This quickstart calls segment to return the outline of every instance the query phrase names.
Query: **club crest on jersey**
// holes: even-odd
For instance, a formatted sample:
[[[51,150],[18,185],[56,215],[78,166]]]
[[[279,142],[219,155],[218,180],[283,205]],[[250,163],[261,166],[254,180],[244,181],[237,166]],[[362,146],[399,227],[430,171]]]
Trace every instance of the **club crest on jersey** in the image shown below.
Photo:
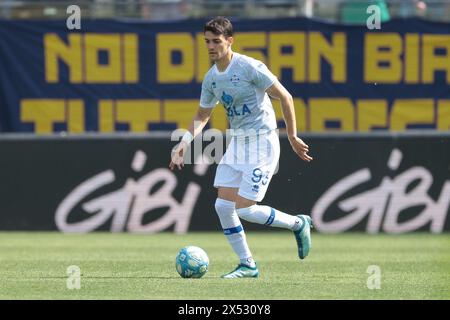
[[[233,85],[236,86],[237,86],[238,82],[239,84],[240,79],[235,73],[231,78],[230,80]]]
[[[212,82],[211,87],[213,88],[211,89],[216,89],[217,85],[216,87],[216,82]]]

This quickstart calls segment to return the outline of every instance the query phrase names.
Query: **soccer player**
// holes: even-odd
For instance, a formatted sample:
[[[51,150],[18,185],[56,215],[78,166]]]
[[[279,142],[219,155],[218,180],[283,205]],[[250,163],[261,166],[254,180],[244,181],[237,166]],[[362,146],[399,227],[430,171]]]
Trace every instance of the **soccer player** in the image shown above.
[[[174,148],[169,166],[172,171],[176,166],[180,171],[184,164],[183,157],[192,140],[199,134],[207,123],[216,104],[221,101],[226,110],[231,130],[231,140],[224,155],[217,168],[214,185],[219,190],[215,206],[221,225],[230,244],[241,261],[232,272],[221,276],[226,278],[258,277],[259,272],[247,243],[245,234],[240,219],[255,223],[292,230],[297,243],[299,259],[304,259],[309,253],[311,246],[310,230],[313,221],[306,215],[291,215],[267,206],[256,204],[263,200],[270,181],[277,167],[280,151],[279,139],[276,130],[276,118],[269,96],[281,101],[283,115],[290,144],[295,153],[304,161],[309,162],[314,159],[308,155],[309,147],[297,135],[293,99],[290,94],[262,62],[232,51],[233,37],[233,27],[230,21],[223,17],[216,17],[204,25],[204,34],[209,56],[214,63],[203,80],[199,107],[188,131]],[[239,161],[244,159],[257,157],[256,161]]]

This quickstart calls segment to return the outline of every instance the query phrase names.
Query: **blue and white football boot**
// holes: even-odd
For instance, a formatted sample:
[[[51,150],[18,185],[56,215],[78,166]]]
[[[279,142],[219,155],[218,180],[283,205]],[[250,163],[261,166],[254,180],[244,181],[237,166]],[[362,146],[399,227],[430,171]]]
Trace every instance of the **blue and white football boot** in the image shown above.
[[[295,237],[297,242],[298,250],[298,255],[300,259],[303,259],[308,255],[312,245],[310,230],[313,226],[311,217],[306,215],[297,215],[301,220],[302,221],[302,225],[300,229],[294,232]]]
[[[233,271],[227,274],[221,276],[221,278],[229,279],[236,278],[256,278],[259,276],[259,272],[257,266],[253,267],[253,268],[249,266],[243,264],[239,264]]]

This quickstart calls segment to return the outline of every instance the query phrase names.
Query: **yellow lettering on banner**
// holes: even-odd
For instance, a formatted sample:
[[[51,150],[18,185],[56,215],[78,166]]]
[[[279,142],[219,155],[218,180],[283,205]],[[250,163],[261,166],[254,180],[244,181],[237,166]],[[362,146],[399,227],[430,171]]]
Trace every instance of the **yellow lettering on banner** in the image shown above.
[[[391,116],[390,127],[392,131],[399,131],[407,129],[407,124],[433,124],[434,122],[435,111],[434,110],[434,103],[433,99],[399,99],[394,102],[391,111]]]
[[[447,83],[450,84],[450,35],[445,35],[427,34],[423,36],[423,61],[422,65],[423,79],[423,83],[434,83],[434,78],[435,72],[441,70],[446,72]],[[443,49],[445,52],[445,54],[436,55],[436,49]]]
[[[124,81],[127,83],[137,83],[139,79],[139,65],[138,50],[139,52],[138,43],[138,38],[136,34],[131,33],[123,34],[123,39],[124,61]]]
[[[406,34],[405,41],[405,64],[404,68],[405,78],[405,82],[411,84],[419,83],[419,72],[420,68],[419,59],[419,51],[420,47],[419,40],[419,34]]]
[[[236,33],[234,36],[233,51],[237,52],[241,54],[247,55],[264,63],[266,63],[266,58],[262,50],[266,47],[267,43],[267,38],[265,32],[246,32],[244,33]]]
[[[161,120],[160,100],[116,100],[116,118],[117,122],[121,122],[128,123],[130,127],[130,131],[135,132],[145,132],[149,130],[148,128],[149,122],[160,122]]]
[[[57,83],[59,80],[59,60],[61,60],[68,66],[69,76],[69,81],[72,83],[82,83],[82,59],[81,36],[80,34],[69,34],[67,38],[68,42],[67,44],[56,34],[51,33],[44,35],[45,66],[45,75],[47,83]]]
[[[228,128],[229,123],[228,118],[226,115],[225,109],[222,104],[218,104],[214,109],[211,115],[211,121],[210,119],[211,124],[211,128],[214,128],[222,131],[226,131]]]
[[[446,131],[450,130],[450,100],[438,100],[438,110],[437,125],[437,129],[440,130]]]
[[[294,109],[296,121],[297,131],[300,132],[305,132],[306,130],[306,106],[303,100],[304,99],[294,98]],[[279,100],[273,99],[272,98],[272,102],[274,109],[277,121],[284,121],[284,119],[281,104]],[[285,131],[285,129],[281,129],[279,130]]]
[[[197,56],[196,65],[196,82],[201,83],[204,77],[204,76],[211,67],[212,63],[209,57],[207,48],[206,46],[204,33],[197,33],[196,36],[196,58]]]
[[[388,127],[387,119],[388,121],[388,105],[386,100],[359,100],[357,103],[357,127],[359,131],[365,132],[369,131],[374,127]]]
[[[319,98],[315,99],[313,98],[309,100],[310,120],[311,132],[336,131],[354,131],[354,108],[351,100],[346,98],[337,98],[333,99],[329,98]],[[326,121],[340,121],[340,129],[334,129],[326,128]]]
[[[85,120],[84,109],[84,104],[83,100],[71,99],[67,101],[67,112],[68,116],[67,123],[68,132],[73,133],[81,133],[85,131],[85,125],[84,118]]]
[[[402,62],[401,58],[402,50],[402,39],[400,35],[395,33],[365,33],[365,40],[364,65],[364,78],[365,82],[372,83],[376,82],[383,83],[399,83],[402,78]],[[380,62],[388,63],[388,66],[379,66]]]
[[[66,118],[65,100],[61,99],[23,99],[21,102],[21,109],[20,116],[22,122],[31,122],[35,125],[34,131],[41,134],[44,133],[49,133],[53,132],[53,124],[56,122],[65,122]]]
[[[111,132],[115,131],[114,102],[113,100],[100,100],[98,104],[98,123],[99,131],[104,133]]]
[[[163,122],[175,122],[178,128],[188,129],[196,113],[199,106],[199,99],[187,100],[175,100],[163,100],[164,112]]]
[[[314,83],[321,82],[321,59],[323,58],[330,64],[332,72],[331,73],[333,82],[341,83],[346,82],[346,62],[347,58],[346,54],[346,37],[345,33],[339,32],[333,33],[332,39],[332,43],[329,43],[321,33],[317,32],[311,32],[309,35],[309,59],[308,63],[309,69],[309,73],[308,77],[310,82]]]
[[[157,79],[159,83],[188,83],[192,81],[194,77],[194,45],[192,37],[189,33],[157,33]],[[174,64],[172,61],[172,52],[177,52],[181,53],[181,64]]]
[[[122,79],[121,42],[121,36],[118,34],[99,34],[89,33],[85,35],[85,59],[86,83],[121,83]],[[99,51],[107,51],[108,64],[99,64]]]
[[[293,70],[293,82],[305,82],[305,32],[271,32],[269,35],[269,47],[268,51],[269,53],[270,65],[269,67],[274,74],[281,80],[282,70],[284,68],[288,68]],[[282,53],[282,47],[290,47],[293,51],[290,53]]]

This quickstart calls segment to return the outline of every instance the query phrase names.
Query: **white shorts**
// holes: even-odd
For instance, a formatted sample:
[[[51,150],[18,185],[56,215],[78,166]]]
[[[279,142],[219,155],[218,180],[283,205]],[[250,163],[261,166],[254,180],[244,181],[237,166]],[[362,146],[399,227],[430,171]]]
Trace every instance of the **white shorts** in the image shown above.
[[[233,137],[223,157],[218,165],[214,182],[214,188],[222,187],[239,188],[238,194],[244,198],[258,202],[264,198],[266,192],[272,177],[278,167],[278,163],[280,154],[280,145],[277,130],[271,130],[269,133],[250,137]]]

